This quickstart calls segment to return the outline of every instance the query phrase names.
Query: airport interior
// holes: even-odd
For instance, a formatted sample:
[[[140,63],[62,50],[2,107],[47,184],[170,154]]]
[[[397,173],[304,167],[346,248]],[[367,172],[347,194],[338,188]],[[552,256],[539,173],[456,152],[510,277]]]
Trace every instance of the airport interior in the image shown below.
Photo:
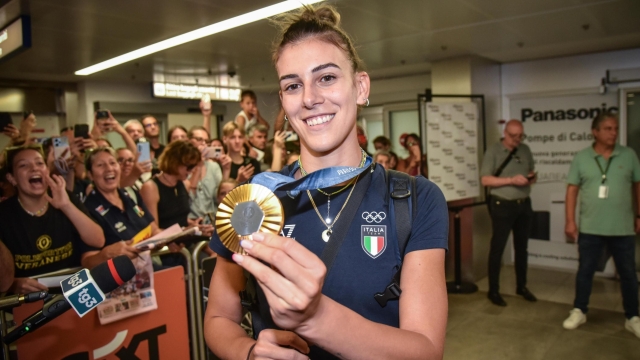
[[[640,321],[638,305],[640,270],[640,25],[640,0],[54,0],[0,0],[0,336],[4,360],[54,359],[410,359],[485,360],[640,359]],[[385,188],[358,191],[361,183]]]

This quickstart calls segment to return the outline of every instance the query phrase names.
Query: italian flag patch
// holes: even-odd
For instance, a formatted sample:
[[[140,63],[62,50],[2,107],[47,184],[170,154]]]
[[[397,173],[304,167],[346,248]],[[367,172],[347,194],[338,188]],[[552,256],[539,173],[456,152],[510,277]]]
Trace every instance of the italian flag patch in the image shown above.
[[[375,259],[381,254],[383,253],[386,248],[386,225],[362,225],[362,247],[365,252],[371,257]]]

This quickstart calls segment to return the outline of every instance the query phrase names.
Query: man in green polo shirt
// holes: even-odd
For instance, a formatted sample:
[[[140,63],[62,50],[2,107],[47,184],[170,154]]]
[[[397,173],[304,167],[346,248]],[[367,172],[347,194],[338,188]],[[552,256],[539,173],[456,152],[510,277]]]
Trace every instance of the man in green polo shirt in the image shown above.
[[[492,234],[489,257],[489,289],[488,298],[494,304],[500,306],[507,305],[499,293],[499,277],[502,257],[509,235],[513,231],[513,242],[515,257],[516,283],[516,293],[529,301],[536,301],[536,297],[526,288],[527,266],[528,255],[527,249],[532,217],[531,201],[529,197],[531,185],[535,180],[534,164],[531,152],[527,145],[521,143],[524,138],[524,130],[521,122],[517,120],[510,120],[505,126],[504,137],[501,141],[489,147],[484,156],[480,173],[482,185],[488,187],[490,191],[489,207],[492,223]]]
[[[638,294],[638,283],[635,260],[635,234],[640,231],[640,221],[634,208],[634,186],[636,196],[640,195],[640,162],[632,149],[616,144],[618,136],[618,117],[614,114],[602,113],[592,121],[592,131],[595,141],[593,145],[577,153],[572,162],[567,180],[568,184],[566,196],[566,223],[565,232],[571,242],[578,241],[579,267],[576,279],[576,293],[574,303],[574,309],[570,311],[570,315],[563,323],[564,329],[574,329],[586,322],[586,316],[593,278],[600,257],[606,245],[613,257],[619,275],[626,319],[625,328],[640,338],[640,324]],[[575,211],[578,194],[580,194],[579,230],[575,221]]]

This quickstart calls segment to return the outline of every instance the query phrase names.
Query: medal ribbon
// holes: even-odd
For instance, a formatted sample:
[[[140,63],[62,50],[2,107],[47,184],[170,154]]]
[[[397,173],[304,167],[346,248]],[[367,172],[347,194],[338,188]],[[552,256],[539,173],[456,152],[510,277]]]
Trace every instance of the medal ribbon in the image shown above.
[[[315,171],[297,180],[292,177],[299,168],[298,162],[296,162],[288,176],[279,173],[267,172],[258,174],[251,179],[251,184],[258,184],[266,187],[273,191],[279,190],[286,191],[293,197],[297,196],[300,191],[331,187],[349,180],[364,172],[369,168],[373,161],[371,157],[367,156],[363,167],[357,167],[339,166],[326,168]]]

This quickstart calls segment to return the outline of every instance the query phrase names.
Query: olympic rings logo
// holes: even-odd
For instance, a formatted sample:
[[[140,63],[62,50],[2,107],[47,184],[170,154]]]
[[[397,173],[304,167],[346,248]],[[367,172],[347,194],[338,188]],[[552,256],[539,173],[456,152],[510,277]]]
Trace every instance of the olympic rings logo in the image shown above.
[[[363,212],[361,217],[369,223],[376,222],[374,223],[379,223],[385,219],[387,215],[383,212]]]

